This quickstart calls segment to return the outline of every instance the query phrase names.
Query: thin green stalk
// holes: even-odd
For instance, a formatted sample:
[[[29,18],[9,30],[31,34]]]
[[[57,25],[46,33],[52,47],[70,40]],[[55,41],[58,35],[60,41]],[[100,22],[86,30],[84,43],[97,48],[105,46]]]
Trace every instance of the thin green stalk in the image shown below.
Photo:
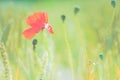
[[[76,16],[75,14],[74,19],[76,31],[77,34],[76,34],[79,41],[79,43],[82,47],[85,43],[83,39],[85,38],[84,37],[83,32],[83,28],[81,27],[80,26],[78,18],[77,14]]]
[[[45,72],[48,65],[48,59],[50,63],[53,68],[52,64],[53,66],[53,60],[51,56],[51,53],[49,48],[51,47],[51,44],[50,44],[48,39],[50,38],[48,38],[46,33],[42,31],[42,42],[41,43],[43,44],[44,48],[45,52],[44,50],[45,53],[43,53],[43,57],[40,64],[41,68],[40,70],[41,72],[40,71],[41,75],[40,73],[41,79],[42,80],[47,80],[46,73]],[[52,71],[51,73],[50,71],[51,74],[48,73],[50,72],[47,72],[49,76],[50,75],[52,75]],[[52,77],[53,76],[51,76],[51,77]]]
[[[82,76],[83,78],[84,75],[84,79],[88,79],[88,74],[86,77],[86,74],[84,74],[85,71],[83,70],[89,71],[85,69],[87,69],[87,63],[86,65],[87,61],[86,58],[87,56],[85,52],[84,53],[85,47],[85,40],[84,36],[85,36],[83,33],[83,29],[84,28],[80,27],[78,16],[79,15],[75,15],[74,17],[75,27],[77,37],[78,43],[79,46],[77,46],[81,49],[79,49],[78,58],[79,56],[78,61],[78,69],[81,71],[78,72],[79,78],[80,80]],[[83,76],[82,75],[83,72]]]
[[[112,47],[113,41],[114,34],[113,36],[114,32],[114,31],[116,20],[115,21],[116,15],[115,16],[116,12],[116,11],[117,10],[113,9],[112,17],[110,26],[111,28],[111,33],[108,35],[112,35],[110,36],[112,40],[112,41],[111,45]],[[107,44],[105,45],[106,47],[105,53],[109,52],[108,51],[108,47],[110,47],[110,46],[107,46]]]
[[[63,27],[64,31],[63,29],[64,35],[64,37],[67,48],[68,54],[68,59],[71,70],[72,74],[72,80],[75,80],[74,75],[74,61],[73,60],[71,48],[69,42],[67,35],[67,32],[65,23],[63,23]]]

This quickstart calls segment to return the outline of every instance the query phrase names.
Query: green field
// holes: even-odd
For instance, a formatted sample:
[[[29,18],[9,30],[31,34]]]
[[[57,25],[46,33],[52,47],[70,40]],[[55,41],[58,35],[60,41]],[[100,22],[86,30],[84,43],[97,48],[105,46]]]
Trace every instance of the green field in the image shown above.
[[[120,80],[120,0],[0,0],[0,80]],[[48,13],[49,24],[51,24],[55,33],[51,35],[46,29],[38,33],[32,40],[28,40],[23,36],[22,32],[26,29],[30,27],[26,22],[26,18],[30,15],[36,12],[41,12],[39,11],[44,11]],[[35,38],[38,42],[34,50],[32,42]],[[66,16],[64,22],[61,17],[61,16]]]

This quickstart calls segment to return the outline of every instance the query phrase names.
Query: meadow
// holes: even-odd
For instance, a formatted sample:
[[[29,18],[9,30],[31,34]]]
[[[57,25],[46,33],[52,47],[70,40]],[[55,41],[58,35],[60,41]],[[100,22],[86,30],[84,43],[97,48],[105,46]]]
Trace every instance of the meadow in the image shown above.
[[[37,1],[31,0],[1,0],[0,3],[0,80],[120,80],[120,0],[35,0]],[[48,30],[44,30],[38,33],[32,40],[28,40],[23,36],[22,32],[26,29],[30,27],[30,26],[26,24],[26,19],[29,15],[39,11],[44,11],[48,13],[48,18],[49,22],[52,26],[55,34],[49,34]],[[38,43],[32,43],[35,39]]]

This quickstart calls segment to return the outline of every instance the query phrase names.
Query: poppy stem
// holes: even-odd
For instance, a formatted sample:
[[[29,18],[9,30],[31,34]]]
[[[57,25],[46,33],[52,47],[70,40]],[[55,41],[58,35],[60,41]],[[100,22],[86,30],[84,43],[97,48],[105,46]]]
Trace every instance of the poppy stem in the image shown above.
[[[35,51],[36,47],[37,46],[33,45],[33,51]]]
[[[87,58],[85,46],[86,47],[85,43],[86,45],[85,40],[85,34],[82,33],[84,33],[83,29],[80,24],[79,21],[80,23],[79,16],[78,15],[74,15],[74,16],[75,30],[77,34],[76,33],[77,39],[75,39],[79,41],[77,41],[78,43],[77,47],[78,46],[79,47],[78,56],[78,65],[77,63],[78,67],[77,65],[78,70],[81,70],[78,72],[79,78],[80,79],[82,79],[80,78],[84,76],[85,80],[88,80],[88,75],[84,74],[85,75],[81,76],[79,75],[83,74],[83,71],[88,71],[86,70],[87,68],[87,64],[86,60]]]
[[[69,41],[68,40],[67,33],[65,32],[67,32],[65,23],[63,23],[64,33],[64,37],[67,48],[68,52],[67,55],[68,53],[68,59],[71,70],[72,74],[72,80],[75,80],[74,75],[74,63],[72,55],[72,53]]]

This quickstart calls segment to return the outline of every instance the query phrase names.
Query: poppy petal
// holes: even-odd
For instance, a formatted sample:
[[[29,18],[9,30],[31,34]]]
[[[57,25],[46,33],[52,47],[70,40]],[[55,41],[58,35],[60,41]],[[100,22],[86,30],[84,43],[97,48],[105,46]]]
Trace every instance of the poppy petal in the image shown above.
[[[30,29],[25,29],[27,30],[23,31],[22,35],[23,34],[25,38],[30,40],[31,39],[35,36],[36,33],[34,32],[33,28],[28,28]]]
[[[48,16],[46,12],[41,12],[41,18],[43,22],[44,23],[48,23]]]
[[[29,16],[28,17],[26,20],[27,24],[31,26],[32,27],[41,27],[41,30],[43,28],[45,23],[48,23],[48,17],[46,12],[38,12],[36,13],[35,13]]]

